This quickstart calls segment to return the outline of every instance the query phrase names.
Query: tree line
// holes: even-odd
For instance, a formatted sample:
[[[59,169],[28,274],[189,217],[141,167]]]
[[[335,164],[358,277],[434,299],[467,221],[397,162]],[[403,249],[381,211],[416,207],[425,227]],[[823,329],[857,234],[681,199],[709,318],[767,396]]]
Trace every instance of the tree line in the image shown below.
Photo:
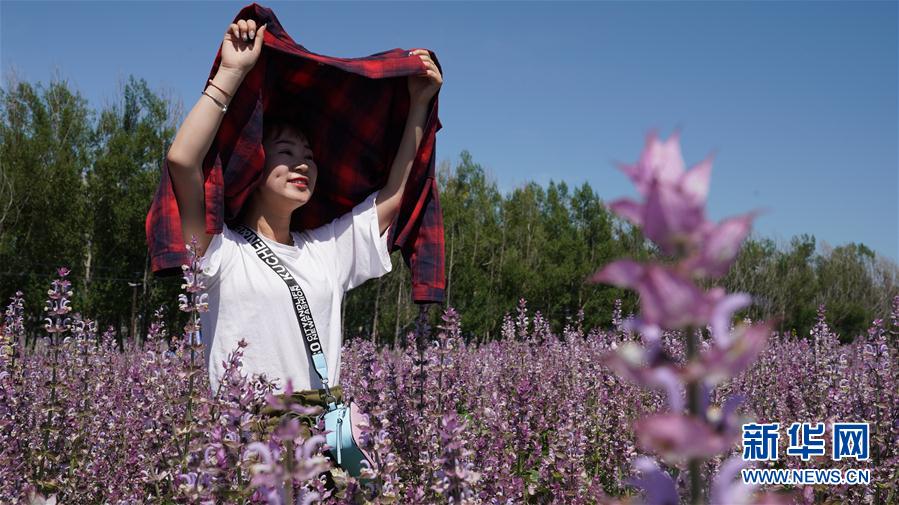
[[[166,307],[167,324],[176,335],[187,320],[176,310],[181,277],[156,277],[151,273],[143,224],[159,179],[161,165],[182,116],[180,102],[150,89],[145,80],[132,77],[123,82],[115,100],[96,111],[80,93],[59,77],[48,84],[8,81],[0,94],[0,293],[6,301],[19,289],[25,294],[30,336],[42,334],[42,307],[56,267],[66,265],[72,270],[74,310],[117,329],[119,339],[144,335],[156,308]],[[603,264],[625,255],[645,261],[659,254],[637,229],[610,213],[597,193],[587,183],[571,188],[564,182],[551,181],[546,187],[530,182],[503,195],[469,151],[462,151],[455,165],[443,160],[438,167],[438,186],[445,222],[447,291],[445,305],[460,311],[465,338],[481,342],[499,337],[504,314],[514,315],[520,299],[525,298],[530,312],[539,311],[559,333],[583,311],[584,327],[609,326],[616,297],[622,300],[624,313],[637,312],[638,300],[633,293],[610,286],[589,284],[583,281]],[[733,269],[720,283],[729,291],[745,291],[755,296],[755,304],[739,315],[754,318],[778,316],[781,330],[807,334],[814,323],[818,304],[825,304],[837,331],[847,339],[864,330],[873,319],[889,313],[890,299],[899,293],[899,268],[862,244],[817,247],[815,237],[801,234],[785,246],[755,234],[746,241]],[[345,338],[363,336],[385,345],[396,344],[413,328],[418,311],[411,299],[410,275],[398,251],[393,253],[394,272],[349,291],[343,304]],[[441,310],[430,310],[430,324],[438,324]]]

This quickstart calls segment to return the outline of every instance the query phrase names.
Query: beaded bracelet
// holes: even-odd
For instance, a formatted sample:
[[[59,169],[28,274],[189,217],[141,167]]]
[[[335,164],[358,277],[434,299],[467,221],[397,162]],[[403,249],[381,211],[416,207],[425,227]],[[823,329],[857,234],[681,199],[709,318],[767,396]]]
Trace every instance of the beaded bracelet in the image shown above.
[[[221,107],[222,112],[225,113],[227,110],[227,106],[211,95],[204,90],[200,93],[207,96],[214,101],[217,106]]]

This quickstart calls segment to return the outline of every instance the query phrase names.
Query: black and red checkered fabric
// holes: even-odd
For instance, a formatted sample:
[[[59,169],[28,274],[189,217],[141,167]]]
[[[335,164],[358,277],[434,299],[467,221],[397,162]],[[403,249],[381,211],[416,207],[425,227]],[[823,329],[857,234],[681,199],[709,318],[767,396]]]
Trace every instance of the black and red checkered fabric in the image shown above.
[[[221,233],[224,221],[230,225],[260,180],[264,171],[263,122],[276,117],[294,120],[308,136],[319,170],[315,191],[310,201],[295,211],[291,220],[291,231],[318,227],[349,211],[371,193],[385,185],[402,136],[410,104],[406,80],[409,75],[426,75],[426,67],[418,56],[408,56],[408,50],[397,48],[359,58],[336,58],[313,53],[294,41],[285,31],[271,10],[255,3],[243,8],[234,19],[254,19],[258,26],[266,24],[263,53],[234,96],[203,164],[207,233]],[[412,274],[412,300],[417,303],[442,303],[445,288],[444,231],[435,175],[436,133],[441,127],[438,115],[438,94],[431,101],[422,139],[405,186],[401,207],[387,238],[390,252],[399,248]],[[152,270],[158,276],[179,274],[189,255],[182,238],[179,213],[166,163],[145,223]],[[220,49],[208,77],[214,76],[221,61]],[[431,51],[431,57],[440,69],[436,55]],[[198,90],[203,90],[205,83],[198,83]]]

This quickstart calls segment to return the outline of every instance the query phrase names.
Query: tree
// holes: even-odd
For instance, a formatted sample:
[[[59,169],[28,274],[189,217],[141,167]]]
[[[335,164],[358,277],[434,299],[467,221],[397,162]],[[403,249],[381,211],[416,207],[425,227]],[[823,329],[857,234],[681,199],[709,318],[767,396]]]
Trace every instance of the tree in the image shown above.
[[[816,259],[818,272],[818,283],[815,287],[813,300],[817,304],[823,303],[827,307],[828,319],[837,330],[843,340],[850,341],[857,335],[864,333],[870,323],[877,317],[883,317],[884,313],[875,312],[876,308],[886,301],[888,295],[880,290],[874,282],[873,275],[875,271],[875,255],[873,251],[862,244],[852,243],[827,251]]]
[[[100,113],[94,134],[93,166],[86,179],[87,193],[91,203],[90,226],[84,230],[84,240],[88,244],[83,283],[88,312],[101,319],[114,321],[120,319],[125,308],[126,321],[132,319],[130,304],[123,308],[122,300],[131,300],[133,292],[129,282],[138,284],[141,320],[145,322],[157,305],[176,298],[176,281],[157,283],[149,270],[149,261],[144,224],[149,207],[160,177],[160,167],[175,132],[175,127],[171,104],[162,97],[151,91],[144,80],[132,76],[124,84],[117,101]]]
[[[144,223],[161,174],[161,164],[181,117],[179,103],[149,89],[144,80],[129,77],[112,104],[96,113],[58,77],[46,87],[10,81],[0,95],[0,295],[7,297],[19,289],[25,291],[32,337],[38,331],[47,285],[57,266],[69,266],[75,290],[73,305],[105,327],[110,324],[126,328],[140,316],[135,333],[142,334],[150,313],[162,304],[173,308],[167,313],[182,318],[175,306],[181,278],[156,278],[150,273]],[[587,183],[571,190],[565,181],[551,181],[546,188],[531,181],[503,195],[487,170],[465,149],[455,165],[443,161],[436,173],[446,233],[446,303],[460,312],[464,337],[480,341],[499,337],[503,314],[515,312],[519,298],[526,298],[531,312],[539,310],[557,333],[583,309],[587,328],[610,325],[615,298],[622,298],[624,315],[636,311],[639,301],[635,292],[583,281],[600,267],[624,255],[642,262],[661,256],[658,248],[646,240],[640,229],[615,216]],[[730,291],[751,293],[755,303],[741,313],[755,320],[778,316],[781,330],[806,334],[815,321],[817,305],[825,303],[832,326],[847,340],[864,330],[873,319],[889,313],[891,300],[899,293],[899,267],[859,243],[816,251],[815,237],[801,234],[782,249],[769,238],[749,236],[728,275],[715,282]],[[392,273],[349,292],[343,305],[346,338],[376,334],[380,343],[395,343],[413,328],[418,311],[410,297],[411,274],[396,251]],[[431,312],[431,327],[440,322],[440,309]]]
[[[48,87],[10,80],[0,95],[0,186],[8,199],[0,205],[0,290],[8,297],[18,289],[24,291],[28,312],[41,313],[49,280],[58,266],[70,266],[74,276],[83,275],[81,260],[84,256],[84,242],[79,230],[85,230],[88,208],[83,179],[90,165],[90,127],[92,115],[84,98],[70,90],[67,82],[56,77]],[[73,304],[79,302],[81,294],[76,292]]]

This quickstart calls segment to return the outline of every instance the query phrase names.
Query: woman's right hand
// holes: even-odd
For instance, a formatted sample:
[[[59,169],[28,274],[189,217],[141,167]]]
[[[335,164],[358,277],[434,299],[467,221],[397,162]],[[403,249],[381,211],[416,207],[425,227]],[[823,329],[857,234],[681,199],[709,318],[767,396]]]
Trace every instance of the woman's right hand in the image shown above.
[[[266,25],[262,25],[257,31],[256,21],[249,19],[245,20],[241,19],[229,26],[225,33],[221,51],[221,67],[245,75],[253,68],[261,53]]]

